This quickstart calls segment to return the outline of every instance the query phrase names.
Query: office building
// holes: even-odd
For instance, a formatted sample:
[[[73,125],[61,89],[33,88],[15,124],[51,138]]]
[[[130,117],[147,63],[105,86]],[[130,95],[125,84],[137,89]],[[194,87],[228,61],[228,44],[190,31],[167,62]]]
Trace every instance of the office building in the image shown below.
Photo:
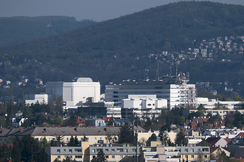
[[[129,94],[130,95],[156,95],[157,98],[166,99],[167,99],[167,107],[172,109],[176,106],[194,107],[195,105],[195,97],[196,95],[195,84],[186,84],[189,80],[185,77],[179,76],[168,76],[160,79],[151,81],[152,80],[146,80],[138,82],[134,80],[133,81],[129,80],[124,80],[123,83],[122,83],[118,85],[114,84],[106,85],[105,88],[105,101],[110,102],[115,102],[115,104],[119,105],[121,104],[123,99],[127,99]]]
[[[57,97],[58,96],[62,96],[65,106],[78,106],[88,101],[91,102],[99,102],[100,100],[100,84],[99,82],[95,82],[90,78],[81,77],[79,78],[75,78],[74,77],[73,82],[48,82],[46,85],[46,92],[48,95],[53,97],[54,101],[56,101]]]

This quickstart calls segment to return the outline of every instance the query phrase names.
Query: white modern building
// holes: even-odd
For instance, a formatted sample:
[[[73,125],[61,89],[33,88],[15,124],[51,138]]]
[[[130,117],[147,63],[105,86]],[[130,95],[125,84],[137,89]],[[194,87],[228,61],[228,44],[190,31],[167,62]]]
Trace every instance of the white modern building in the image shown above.
[[[218,108],[219,109],[224,107],[232,110],[235,108],[237,108],[242,104],[244,103],[241,101],[221,101],[214,99],[210,99],[202,97],[197,97],[196,100],[196,106],[199,107],[197,106],[202,105],[205,107],[203,108],[210,109]]]
[[[157,98],[167,99],[167,107],[169,108],[173,108],[176,106],[187,106],[194,107],[195,101],[196,92],[195,88],[195,84],[187,84],[188,80],[180,78],[181,77],[172,76],[168,76],[157,80],[152,80],[154,81],[146,80],[138,82],[134,80],[124,80],[123,83],[122,83],[118,85],[114,84],[106,85],[105,88],[105,101],[110,102],[114,102],[119,105],[121,104],[123,99],[127,99],[129,94],[130,95],[156,95]]]
[[[114,102],[104,102],[105,106],[106,108],[107,106],[107,117],[113,117],[119,119],[121,118],[121,107],[120,106],[116,106],[115,107]]]
[[[25,97],[25,104],[27,105],[36,104],[38,102],[40,104],[48,104],[48,94],[26,94]]]
[[[100,82],[95,82],[90,78],[85,77],[81,77],[79,78],[75,78],[74,77],[73,82],[48,82],[46,85],[46,92],[48,95],[53,97],[54,101],[56,101],[58,95],[63,97],[64,104],[65,103],[67,107],[68,106],[78,106],[88,101],[95,102],[99,102],[100,98]]]
[[[161,109],[166,108],[167,108],[167,99],[161,99],[156,97],[156,95],[128,95],[128,99],[122,99],[122,103],[123,117],[125,118],[129,117],[127,112],[130,112],[130,115],[132,115],[131,113],[135,114],[139,117],[147,117],[152,118],[153,116],[157,117],[160,115],[161,111]],[[130,110],[127,110],[128,109]]]

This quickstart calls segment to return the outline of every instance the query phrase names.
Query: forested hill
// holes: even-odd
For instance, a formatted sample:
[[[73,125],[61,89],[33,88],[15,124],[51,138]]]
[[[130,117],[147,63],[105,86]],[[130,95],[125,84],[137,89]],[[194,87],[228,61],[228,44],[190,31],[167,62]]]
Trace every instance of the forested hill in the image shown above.
[[[22,75],[28,76],[31,78],[42,78],[44,82],[54,80],[70,80],[76,76],[88,76],[97,81],[99,80],[103,85],[111,81],[119,83],[124,79],[144,79],[145,69],[149,69],[149,77],[154,79],[157,65],[156,60],[148,57],[149,54],[161,54],[162,51],[175,52],[179,52],[190,48],[199,47],[200,41],[205,39],[228,36],[239,36],[244,34],[244,6],[207,2],[187,1],[189,2],[178,2],[153,8],[115,19],[94,24],[86,28],[76,30],[58,35],[18,44],[13,46],[3,47],[0,50],[0,60],[5,63],[1,64],[0,78],[13,80]],[[214,64],[214,62],[201,61],[201,63],[185,60],[184,64],[179,65],[180,70],[190,71],[192,81],[210,81],[214,78],[216,81],[226,79],[234,79],[227,76],[229,73],[239,75],[239,73],[236,69],[242,70],[242,64],[232,72],[220,71],[215,72],[216,66],[212,69],[206,68],[210,64]],[[170,62],[166,58],[162,58],[160,66],[160,76],[169,72],[169,66],[174,64],[177,60],[171,58]],[[222,66],[228,70],[228,66],[233,67],[239,65],[233,62]],[[210,71],[209,75],[202,77],[195,77],[202,73],[206,74],[206,72]],[[242,62],[242,57],[235,60]],[[216,73],[217,77],[213,77]],[[218,58],[218,55],[213,56]]]
[[[28,40],[35,39],[46,36],[58,34],[76,29],[88,26],[96,22],[90,20],[76,21],[75,17],[57,16],[51,16],[29,17],[25,17],[21,16],[19,17],[0,17],[0,35],[1,37],[0,42],[0,46],[2,46],[8,44],[12,44],[18,42],[22,42]]]

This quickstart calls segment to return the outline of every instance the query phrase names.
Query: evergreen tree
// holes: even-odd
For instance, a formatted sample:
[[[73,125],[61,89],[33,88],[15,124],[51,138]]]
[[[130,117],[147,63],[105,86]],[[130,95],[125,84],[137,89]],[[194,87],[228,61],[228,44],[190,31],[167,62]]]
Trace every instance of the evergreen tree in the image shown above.
[[[147,142],[147,146],[150,146],[150,142],[152,141],[156,141],[157,139],[156,133],[155,135],[154,132],[151,136],[151,137],[148,138]]]
[[[74,143],[76,147],[77,145],[78,147],[79,143],[77,136],[75,136]]]
[[[97,157],[92,157],[94,158],[90,161],[93,162],[97,162]]]
[[[180,145],[184,145],[184,147],[187,143],[187,141],[184,134],[183,129],[181,129],[179,133],[177,133],[175,141],[175,144],[178,144],[180,147]]]
[[[1,161],[5,161],[9,159],[10,159],[11,155],[11,149],[7,146],[8,145],[4,143],[0,148],[0,161],[3,162]]]
[[[102,149],[101,148],[97,155],[97,162],[106,162],[107,161],[104,153]]]
[[[130,128],[128,124],[127,123],[123,125],[120,129],[119,139],[119,143],[129,143],[133,144],[135,140],[134,133]]]
[[[40,147],[42,148],[44,148],[51,145],[47,142],[47,140],[45,136],[43,139],[42,137],[42,140],[40,142]]]
[[[29,135],[27,135],[22,138],[22,140],[23,146],[21,154],[22,156],[22,161],[31,162],[36,161],[37,159],[37,153],[39,149],[38,142],[33,138]]]
[[[16,136],[13,142],[13,143],[12,158],[13,162],[21,162],[21,147],[22,143],[18,136]]]
[[[148,130],[151,128],[152,124],[150,117],[149,119],[148,117],[144,125],[145,129]]]

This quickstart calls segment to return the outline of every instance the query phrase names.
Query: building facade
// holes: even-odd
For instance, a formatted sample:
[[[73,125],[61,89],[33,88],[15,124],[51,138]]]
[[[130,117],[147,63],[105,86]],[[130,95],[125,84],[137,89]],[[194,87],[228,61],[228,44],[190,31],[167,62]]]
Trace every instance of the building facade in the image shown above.
[[[62,96],[64,102],[66,106],[78,106],[88,101],[97,102],[101,101],[100,100],[100,83],[98,82],[93,82],[91,78],[86,78],[82,77],[80,78],[76,78],[72,81],[74,82],[48,82],[46,85],[46,92],[50,97],[51,95],[56,102],[57,96]]]
[[[129,95],[156,95],[157,98],[166,99],[167,99],[167,107],[169,108],[173,108],[176,106],[194,106],[196,93],[195,92],[195,85],[193,84],[187,84],[188,80],[179,79],[178,77],[165,77],[167,78],[162,78],[162,80],[157,80],[152,81],[148,80],[138,82],[134,80],[133,81],[127,80],[122,83],[118,85],[114,84],[106,85],[105,88],[105,101],[110,102],[114,102],[119,105],[121,104],[123,99],[127,99]]]

